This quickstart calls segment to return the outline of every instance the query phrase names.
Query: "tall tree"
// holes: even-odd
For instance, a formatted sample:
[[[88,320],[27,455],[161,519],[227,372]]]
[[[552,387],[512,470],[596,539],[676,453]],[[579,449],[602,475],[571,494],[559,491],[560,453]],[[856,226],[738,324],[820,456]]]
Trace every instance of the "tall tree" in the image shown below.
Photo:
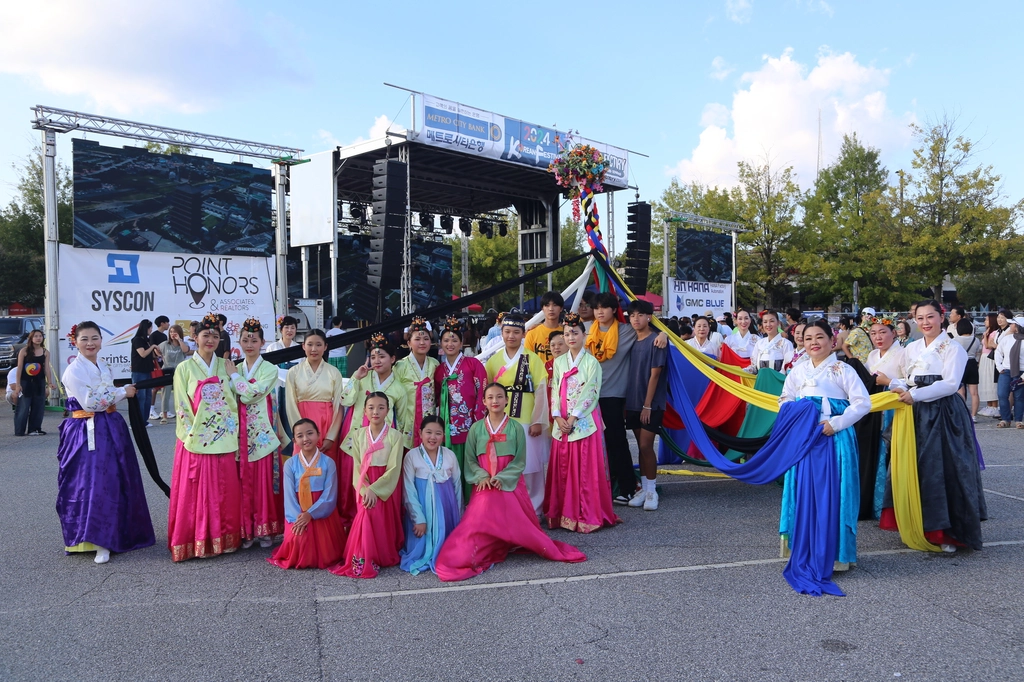
[[[803,227],[795,237],[791,263],[797,273],[796,279],[807,300],[815,305],[828,306],[836,299],[851,301],[854,282],[858,282],[861,289],[861,301],[885,307],[906,303],[903,299],[914,298],[914,287],[891,276],[888,264],[895,257],[892,234],[892,207],[887,189],[887,172],[880,162],[878,149],[865,147],[855,134],[844,136],[837,160],[819,173],[812,191],[801,201],[804,212]]]
[[[738,278],[753,285],[762,303],[769,308],[780,305],[789,287],[791,276],[790,260],[794,247],[794,236],[797,230],[796,213],[802,196],[793,176],[793,167],[777,168],[767,156],[755,162],[740,161],[738,165],[743,204],[740,220],[746,224],[747,231],[739,234],[740,252],[738,256]]]
[[[17,185],[18,195],[4,208],[0,209],[0,272],[0,307],[16,302],[31,306],[40,306],[43,302],[45,284],[44,241],[44,188],[41,149],[37,147],[32,155],[13,165],[19,177]],[[66,165],[58,163],[56,170],[57,205],[59,240],[70,245],[73,236],[72,185],[71,173]]]
[[[477,292],[518,276],[518,225],[513,216],[508,216],[509,227],[507,236],[503,237],[496,233],[492,238],[487,238],[479,232],[478,224],[474,223],[472,233],[468,240],[469,274],[469,291]],[[448,240],[453,250],[452,266],[453,270],[453,294],[460,295],[462,283],[461,269],[462,257],[461,235],[457,235]],[[483,306],[504,310],[517,305],[519,301],[519,289],[515,289],[488,300]]]
[[[904,268],[907,273],[925,282],[937,297],[941,295],[942,281],[946,275],[963,276],[997,267],[1009,256],[1021,253],[1021,237],[1014,231],[1022,210],[1022,202],[1008,207],[999,188],[1000,176],[995,174],[991,166],[978,164],[976,144],[966,137],[955,116],[947,116],[925,128],[912,126],[920,145],[914,152],[911,173],[905,175],[905,203],[901,208],[901,239],[908,252]]]

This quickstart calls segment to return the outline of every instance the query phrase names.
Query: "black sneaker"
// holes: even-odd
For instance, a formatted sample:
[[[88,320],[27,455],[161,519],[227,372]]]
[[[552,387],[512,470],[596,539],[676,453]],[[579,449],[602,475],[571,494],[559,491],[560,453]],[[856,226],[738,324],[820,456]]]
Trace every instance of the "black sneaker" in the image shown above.
[[[628,504],[632,496],[619,495],[613,498],[613,504],[621,505],[624,506]]]
[[[37,432],[36,430],[36,435],[44,436],[48,434],[45,431],[39,430]]]

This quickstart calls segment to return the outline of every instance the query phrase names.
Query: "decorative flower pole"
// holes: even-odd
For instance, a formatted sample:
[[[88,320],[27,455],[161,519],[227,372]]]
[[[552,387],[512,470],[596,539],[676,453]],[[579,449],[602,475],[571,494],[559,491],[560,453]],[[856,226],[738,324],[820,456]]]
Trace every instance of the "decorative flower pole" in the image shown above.
[[[548,171],[555,175],[556,183],[567,190],[564,194],[573,201],[573,218],[578,223],[581,218],[581,204],[584,217],[584,225],[589,245],[607,257],[607,252],[601,236],[599,214],[594,195],[603,190],[603,184],[608,168],[608,164],[604,156],[593,146],[585,144],[568,145],[572,138],[566,139],[567,145],[563,147],[557,136],[561,154],[548,166]]]

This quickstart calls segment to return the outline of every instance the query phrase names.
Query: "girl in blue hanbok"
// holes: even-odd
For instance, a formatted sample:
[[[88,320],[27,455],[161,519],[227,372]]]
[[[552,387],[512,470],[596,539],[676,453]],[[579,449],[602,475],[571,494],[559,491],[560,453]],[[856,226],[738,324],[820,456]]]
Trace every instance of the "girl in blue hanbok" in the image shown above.
[[[403,466],[405,548],[400,552],[402,569],[415,575],[428,570],[434,571],[436,558],[444,542],[461,518],[462,500],[461,472],[455,452],[442,446],[445,436],[445,428],[441,417],[429,415],[421,420],[419,435],[420,444],[405,455]]]
[[[839,475],[839,496],[833,503],[838,504],[839,514],[838,542],[834,570],[847,570],[856,560],[856,536],[860,502],[857,440],[853,426],[870,411],[870,396],[853,368],[837,360],[832,351],[832,330],[825,320],[817,320],[804,330],[804,345],[809,359],[795,365],[787,376],[779,402],[783,403],[802,399],[814,401],[820,407],[822,432],[835,440],[835,450]],[[788,539],[792,531],[796,509],[794,468],[786,472],[780,521],[780,535]]]

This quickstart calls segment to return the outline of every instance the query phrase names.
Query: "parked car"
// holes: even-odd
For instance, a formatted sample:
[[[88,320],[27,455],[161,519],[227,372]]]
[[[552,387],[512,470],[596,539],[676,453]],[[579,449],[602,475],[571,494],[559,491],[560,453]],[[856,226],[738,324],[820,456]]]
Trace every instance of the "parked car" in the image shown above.
[[[44,329],[44,318],[40,316],[25,316],[23,317],[0,317],[0,370],[6,375],[7,371],[17,365],[17,354],[26,344],[30,332]]]

